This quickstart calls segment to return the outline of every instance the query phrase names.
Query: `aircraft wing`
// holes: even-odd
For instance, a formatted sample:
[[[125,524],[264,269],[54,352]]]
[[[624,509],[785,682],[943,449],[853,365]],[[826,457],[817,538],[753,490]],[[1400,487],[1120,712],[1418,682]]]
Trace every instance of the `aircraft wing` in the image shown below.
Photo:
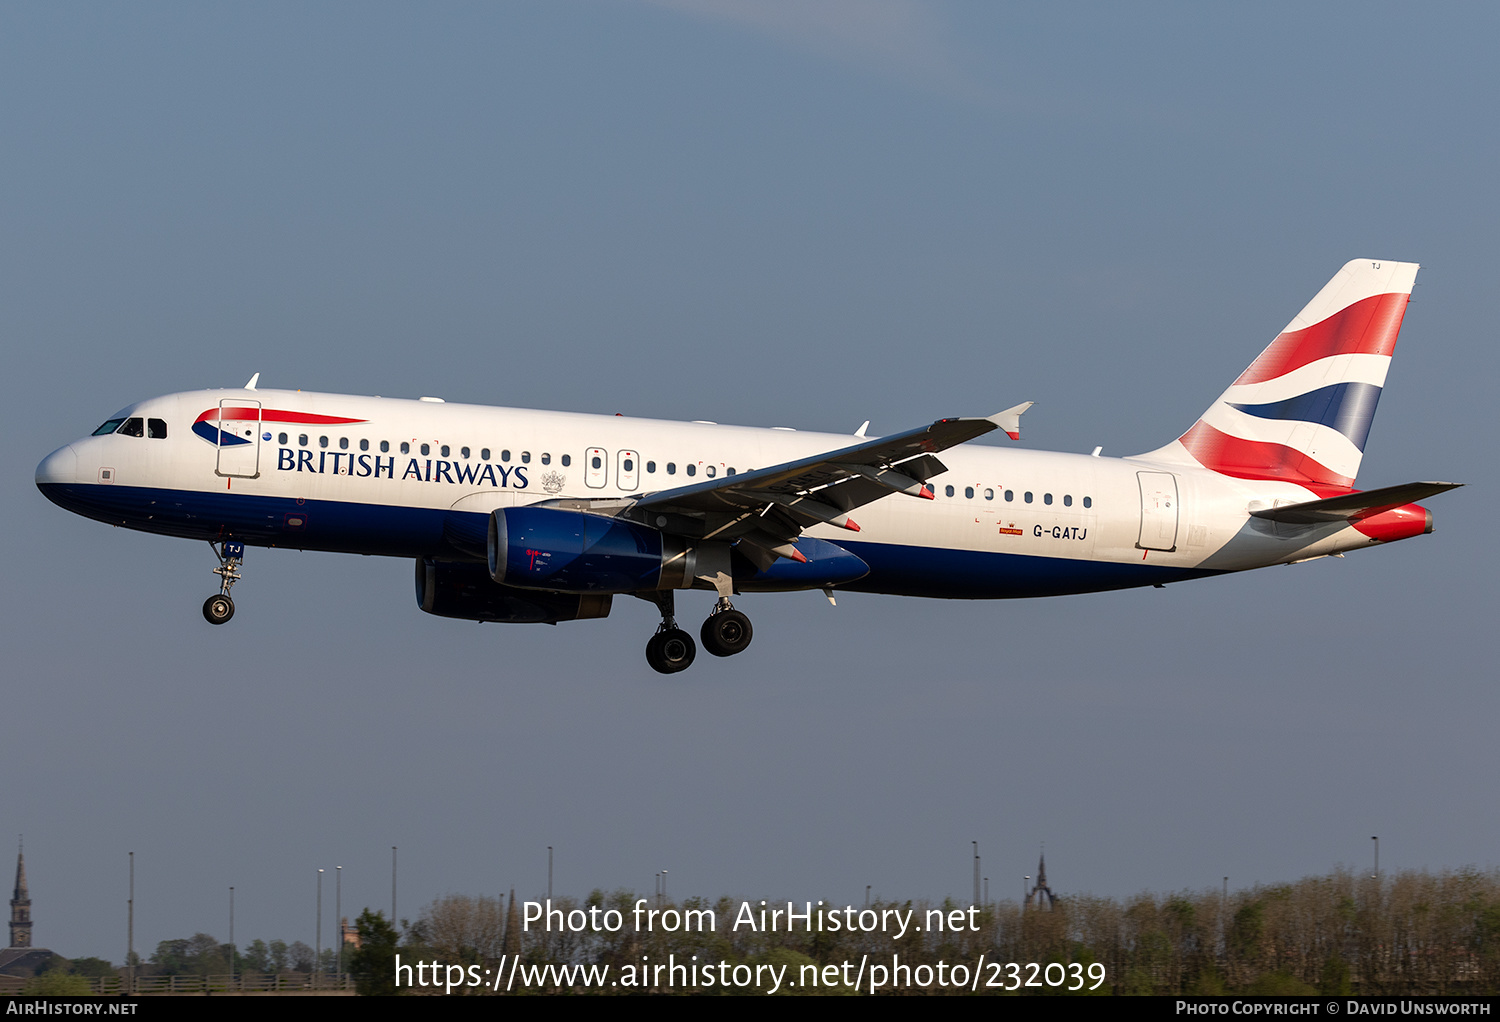
[[[932,500],[924,481],[947,470],[935,454],[1002,427],[1002,413],[993,417],[943,419],[923,427],[798,460],[644,495],[633,502],[629,514],[666,531],[706,539],[738,540],[741,551],[766,565],[778,557],[804,560],[792,543],[804,529],[822,523],[860,531],[847,512],[894,492]]]

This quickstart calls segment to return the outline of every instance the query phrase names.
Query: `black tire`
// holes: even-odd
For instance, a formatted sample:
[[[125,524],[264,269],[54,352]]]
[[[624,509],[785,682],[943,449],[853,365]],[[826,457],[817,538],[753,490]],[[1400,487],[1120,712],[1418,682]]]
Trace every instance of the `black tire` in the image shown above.
[[[210,624],[221,625],[229,621],[234,615],[235,607],[231,598],[222,594],[215,594],[207,599],[203,605],[203,616]]]
[[[750,644],[753,637],[753,629],[749,618],[742,612],[731,609],[712,614],[703,624],[700,634],[705,650],[714,656],[727,657],[744,651]]]
[[[671,629],[656,633],[648,643],[646,652],[648,664],[659,673],[668,674],[678,673],[691,665],[695,657],[696,648],[690,635],[680,629]]]

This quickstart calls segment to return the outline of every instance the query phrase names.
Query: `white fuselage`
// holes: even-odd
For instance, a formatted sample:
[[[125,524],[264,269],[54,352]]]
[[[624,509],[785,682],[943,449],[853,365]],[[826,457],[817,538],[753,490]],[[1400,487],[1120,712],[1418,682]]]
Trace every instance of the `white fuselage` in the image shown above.
[[[138,403],[116,415],[164,423],[165,437],[114,433],[84,438],[57,451],[38,467],[37,483],[58,504],[103,521],[176,536],[216,540],[234,536],[249,544],[406,556],[475,559],[454,523],[502,508],[561,498],[632,497],[850,447],[858,438],[788,430],[285,391],[211,390],[170,395]],[[1318,495],[1292,482],[1237,479],[1189,464],[1044,452],[969,444],[942,452],[947,472],[929,479],[933,501],[893,494],[854,511],[860,532],[819,525],[807,533],[851,550],[870,564],[870,574],[848,588],[912,595],[982,598],[1059,594],[1154,584],[1337,553],[1378,542],[1344,522],[1289,528],[1251,517],[1252,510],[1315,499]],[[210,439],[221,425],[236,447]]]

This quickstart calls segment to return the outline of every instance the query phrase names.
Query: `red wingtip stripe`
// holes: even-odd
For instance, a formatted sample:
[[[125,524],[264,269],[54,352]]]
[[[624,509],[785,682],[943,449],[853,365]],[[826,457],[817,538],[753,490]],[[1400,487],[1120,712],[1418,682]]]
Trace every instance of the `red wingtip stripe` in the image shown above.
[[[1393,352],[1409,298],[1408,294],[1396,292],[1372,296],[1355,303],[1304,329],[1282,333],[1267,347],[1236,381],[1236,385],[1253,384],[1276,378],[1323,358],[1341,354],[1369,354],[1390,356]]]
[[[859,525],[854,520],[845,518],[844,527],[850,531],[858,532],[862,531]]]
[[[1018,441],[1019,439],[1019,432],[1006,430],[1006,434],[1010,439]]]
[[[807,563],[808,561],[807,557],[798,550],[794,548],[792,550],[792,557],[799,563]]]
[[[930,487],[922,486],[917,495],[923,498],[931,500],[935,499],[935,495]]]

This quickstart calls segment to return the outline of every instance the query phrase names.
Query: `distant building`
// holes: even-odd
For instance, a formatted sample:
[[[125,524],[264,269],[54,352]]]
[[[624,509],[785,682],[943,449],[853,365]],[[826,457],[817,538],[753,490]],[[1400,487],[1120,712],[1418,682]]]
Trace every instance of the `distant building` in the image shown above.
[[[1036,884],[1026,896],[1026,907],[1049,910],[1055,907],[1058,899],[1048,885],[1045,868],[1045,857],[1043,853],[1039,861]]]
[[[18,859],[13,897],[10,903],[11,914],[9,948],[30,948],[32,944],[32,924],[30,916],[31,903],[27,886],[24,862],[24,848],[18,850]]]
[[[31,904],[26,878],[23,849],[19,849],[15,883],[10,904],[10,946],[0,952],[0,975],[23,977],[34,975],[43,964],[48,962],[55,956],[49,949],[32,947],[32,935]]]

